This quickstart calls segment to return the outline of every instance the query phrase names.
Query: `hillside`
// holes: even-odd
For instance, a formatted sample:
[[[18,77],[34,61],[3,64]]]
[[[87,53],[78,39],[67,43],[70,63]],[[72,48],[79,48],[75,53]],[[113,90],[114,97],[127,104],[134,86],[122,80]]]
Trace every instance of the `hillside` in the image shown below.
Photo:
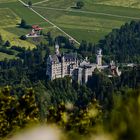
[[[84,3],[84,7],[81,9],[74,9],[76,2],[75,0],[66,0],[68,1],[60,0],[43,1],[41,0],[32,0],[33,5],[32,8],[38,12],[40,14],[56,25],[54,26],[50,25],[49,23],[44,20],[32,11],[25,7],[17,0],[13,0],[11,1],[7,0],[5,1],[1,0],[0,9],[7,8],[9,8],[18,18],[19,19],[25,19],[27,23],[31,25],[36,24],[44,28],[44,32],[52,31],[51,32],[54,37],[58,35],[65,35],[61,31],[56,28],[56,26],[57,26],[69,35],[76,39],[77,41],[81,42],[83,39],[89,41],[87,42],[92,42],[96,43],[106,35],[114,28],[118,28],[126,22],[128,22],[132,20],[139,20],[140,18],[140,12],[138,8],[133,9],[133,5],[139,5],[139,2],[135,0],[131,0],[129,3],[127,0],[123,0],[123,3],[120,4],[120,0],[119,1],[109,0],[85,0]],[[4,28],[4,29],[17,35],[21,35],[29,32],[29,30],[22,30],[22,31],[16,27],[16,23],[9,27],[10,22],[6,28]],[[28,0],[22,0],[27,3],[28,3]],[[130,5],[129,7],[126,5]],[[4,15],[3,13],[2,18]]]
[[[113,59],[114,59],[119,62],[129,62],[140,63],[140,45],[139,47],[140,41],[140,22],[133,21],[129,24],[127,23],[124,25],[119,29],[115,29],[104,38],[106,39],[101,40],[97,46],[103,49],[104,54]]]
[[[0,140],[140,140],[140,0],[83,0],[83,7],[76,6],[78,0],[0,0],[0,92]]]

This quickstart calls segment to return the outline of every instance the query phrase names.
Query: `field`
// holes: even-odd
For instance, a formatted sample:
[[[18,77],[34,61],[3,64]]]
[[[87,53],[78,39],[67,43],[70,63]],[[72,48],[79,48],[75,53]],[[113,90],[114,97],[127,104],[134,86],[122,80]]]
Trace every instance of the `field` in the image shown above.
[[[19,24],[22,18],[25,18],[29,23],[30,25],[33,21],[33,24],[36,20],[34,19],[30,20],[29,21],[30,17],[25,17],[24,14],[27,11],[28,14],[28,9],[27,9],[20,4],[17,0],[0,0],[0,18],[1,16],[0,25],[0,36],[1,34],[4,41],[9,40],[12,46],[13,45],[14,45],[22,47],[31,48],[31,49],[35,47],[35,46],[32,42],[28,41],[23,41],[19,39],[20,36],[29,32],[28,30],[20,29],[17,24]],[[4,53],[0,53],[0,60],[4,59],[5,58],[11,59],[13,58],[17,58],[13,55],[8,55]],[[33,16],[37,19],[37,21],[41,22],[42,20],[40,18],[36,18],[36,15]],[[33,17],[32,11],[30,15],[30,9],[28,15]],[[13,31],[15,32],[12,32]]]
[[[76,0],[32,0],[33,5],[33,9],[35,10],[46,18],[48,19],[67,33],[76,39],[80,42],[81,40],[86,39],[87,41],[96,43],[114,28],[118,28],[126,22],[128,22],[132,20],[139,20],[140,18],[140,10],[135,8],[127,7],[128,3],[132,5],[134,5],[134,3],[140,3],[136,0],[123,0],[123,4],[120,6],[125,6],[120,8],[119,3],[120,5],[120,0],[116,1],[112,0],[84,0],[85,6],[80,10],[74,9],[75,3]],[[21,18],[25,19],[29,24],[37,24],[44,28],[44,32],[52,31],[53,35],[55,36],[61,33],[54,27],[49,24],[27,8],[23,6],[20,2],[16,1],[17,2],[5,3],[1,4],[2,8],[7,7],[9,8]],[[7,28],[6,30],[16,34],[19,35],[23,35],[21,34],[29,31],[23,31],[22,33],[20,29],[15,29],[15,33],[13,28]],[[28,0],[22,0],[27,3],[28,3]]]
[[[0,23],[0,27],[5,27],[10,26],[8,27],[12,26],[15,26],[18,22],[19,24],[19,18],[11,9],[7,8],[1,8],[0,11],[0,16],[1,18]]]
[[[140,8],[140,1],[138,0],[94,0],[95,3],[98,4],[110,5],[115,6],[131,7],[132,8]]]
[[[86,0],[84,1],[85,5],[81,10],[78,10],[73,8],[71,8],[75,6],[75,0],[66,0],[68,1],[60,0],[50,0],[42,3],[34,4],[34,9],[40,13],[45,17],[49,19],[59,27],[69,34],[75,38],[80,42],[81,40],[86,39],[87,41],[96,43],[114,28],[118,28],[126,22],[128,22],[132,20],[139,20],[140,18],[140,11],[139,9],[129,8],[127,6],[128,1],[126,0],[122,0],[124,1],[122,7],[118,6],[115,2],[109,5],[107,3],[109,2],[106,0]],[[117,0],[118,4],[121,2]],[[115,0],[109,0],[113,2]]]
[[[10,34],[9,39],[12,40],[10,36],[18,39],[18,37],[29,32],[29,30],[21,29],[17,27],[17,23],[19,23],[21,19],[25,19],[27,23],[31,25],[35,24],[39,25],[44,28],[44,32],[51,31],[54,37],[58,35],[65,35],[55,27],[58,27],[81,43],[82,40],[86,40],[89,42],[96,43],[106,35],[114,28],[118,28],[126,22],[130,22],[132,20],[140,20],[140,0],[84,0],[84,7],[81,9],[74,9],[76,0],[32,0],[33,5],[32,7],[34,10],[53,23],[56,26],[53,26],[44,20],[35,13],[26,7],[21,4],[18,0],[0,0],[0,17],[1,15],[0,27],[5,34]],[[34,42],[28,39],[28,42],[24,42],[22,46],[32,46]],[[28,0],[22,0],[26,3],[28,3]],[[16,39],[15,42],[19,42]]]
[[[9,40],[12,46],[13,45],[14,45],[22,47],[26,47],[31,48],[31,49],[35,47],[35,45],[29,42],[20,40],[18,35],[7,31],[8,28],[14,29],[18,29],[17,25],[20,21],[21,20],[19,16],[12,10],[9,8],[0,8],[0,18],[1,16],[0,25],[0,36],[1,34],[4,41]],[[15,58],[15,56],[9,55],[2,53],[0,53],[1,56],[0,59],[7,57],[10,58]],[[2,2],[1,0],[0,2]]]
[[[0,0],[0,3],[3,3],[14,2],[18,0]]]

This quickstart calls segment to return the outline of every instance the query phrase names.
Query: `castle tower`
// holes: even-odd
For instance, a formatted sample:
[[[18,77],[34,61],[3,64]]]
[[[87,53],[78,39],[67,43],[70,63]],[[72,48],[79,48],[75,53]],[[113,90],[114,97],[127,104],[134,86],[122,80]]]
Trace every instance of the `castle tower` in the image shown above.
[[[96,61],[98,66],[102,66],[102,50],[100,48],[97,52],[96,57]]]
[[[59,46],[57,42],[55,45],[55,54],[58,55],[59,55]]]
[[[65,75],[65,66],[64,53],[62,53],[61,58],[61,62],[62,60],[61,65],[61,76],[64,77]]]

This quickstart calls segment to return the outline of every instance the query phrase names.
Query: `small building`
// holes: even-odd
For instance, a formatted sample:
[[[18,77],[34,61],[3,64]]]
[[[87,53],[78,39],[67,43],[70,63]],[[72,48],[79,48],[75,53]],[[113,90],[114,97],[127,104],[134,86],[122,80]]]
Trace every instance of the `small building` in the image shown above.
[[[27,39],[28,37],[33,38],[40,37],[40,32],[44,29],[42,28],[37,25],[32,25],[32,29],[30,33],[26,35]]]

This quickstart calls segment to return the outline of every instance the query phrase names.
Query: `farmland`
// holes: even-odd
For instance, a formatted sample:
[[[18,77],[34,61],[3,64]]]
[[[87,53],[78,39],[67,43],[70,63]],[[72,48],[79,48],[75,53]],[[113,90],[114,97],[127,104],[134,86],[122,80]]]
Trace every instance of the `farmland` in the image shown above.
[[[7,8],[1,8],[0,11],[0,16],[1,18],[0,23],[0,27],[5,27],[14,25],[12,26],[14,26],[19,22],[19,18],[11,9]]]
[[[0,0],[0,3],[3,3],[14,2],[18,0]]]
[[[31,48],[35,47],[34,45],[26,41],[24,41],[20,40],[18,35],[10,33],[11,32],[5,31],[9,28],[11,28],[16,29],[17,27],[17,25],[20,21],[20,19],[18,15],[9,8],[0,8],[0,18],[1,16],[0,25],[0,33],[2,36],[4,41],[5,40],[9,40],[11,43],[11,45],[14,45],[23,47],[28,46],[28,47],[30,46]]]
[[[72,36],[80,42],[82,40],[86,38],[87,41],[94,42],[94,43],[98,42],[98,40],[102,38],[114,28],[118,28],[123,24],[132,20],[139,20],[140,18],[140,10],[135,8],[136,9],[132,8],[134,4],[138,1],[137,0],[133,0],[129,1],[130,8],[126,5],[129,3],[125,0],[122,5],[124,7],[120,7],[120,1],[114,2],[114,0],[86,0],[84,1],[85,5],[81,10],[70,8],[75,6],[75,1],[77,0],[66,0],[68,1],[60,0],[45,0],[32,0],[33,5],[33,9],[51,21],[56,25]],[[53,31],[52,32],[54,36],[59,34],[60,32],[55,28],[47,23],[37,15],[24,6],[20,3],[20,2],[16,1],[9,4],[10,3],[3,3],[0,7],[8,7],[14,11],[19,17],[24,19],[30,24],[37,24],[43,27],[44,27],[45,32],[49,31]],[[13,33],[22,35],[22,31],[20,34],[20,30],[15,30],[8,28],[7,30],[12,32]],[[27,3],[29,1],[27,0],[22,0]],[[28,31],[23,31],[23,33],[27,32]],[[79,32],[80,34],[77,33]]]
[[[70,0],[66,1],[62,0],[56,1],[58,0],[51,0],[53,1],[42,2],[44,3],[35,4],[33,7],[36,11],[40,13],[45,17],[46,17],[62,29],[71,35],[75,38],[80,42],[82,39],[86,39],[87,41],[94,42],[98,42],[98,40],[102,38],[114,28],[118,28],[126,22],[128,22],[132,20],[139,20],[140,18],[140,11],[139,9],[135,9],[130,7],[128,8],[125,4],[129,2],[125,1],[125,2],[123,6],[125,7],[121,7],[116,4],[111,5],[107,5],[105,0],[85,0],[85,6],[80,10],[79,10],[71,8],[75,6],[75,2],[74,0]],[[104,4],[100,3],[104,1]]]
[[[140,1],[138,0],[94,0],[95,3],[98,4],[110,5],[115,6],[131,7],[132,8],[140,8]]]
[[[72,7],[75,7],[76,0],[32,0],[32,8],[37,12],[50,21],[55,25],[74,38],[79,42],[83,40],[87,40],[89,42],[96,43],[106,35],[114,28],[118,28],[126,22],[130,22],[132,20],[140,20],[140,2],[137,0],[123,0],[123,2],[120,0],[84,0],[84,7],[81,9],[76,9]],[[44,32],[50,31],[54,37],[58,35],[64,35],[64,33],[59,30],[54,26],[53,26],[44,20],[35,13],[21,3],[17,0],[0,0],[0,13],[1,19],[0,23],[1,33],[5,33],[5,36],[9,37],[9,39],[13,45],[19,44],[16,42],[20,42],[21,46],[29,47],[33,48],[34,41],[30,40],[21,43],[18,37],[29,32],[29,30],[25,29],[18,28],[17,24],[20,23],[20,19],[25,19],[28,24],[31,25],[36,24],[44,28]],[[28,3],[28,0],[22,0],[26,3]]]

